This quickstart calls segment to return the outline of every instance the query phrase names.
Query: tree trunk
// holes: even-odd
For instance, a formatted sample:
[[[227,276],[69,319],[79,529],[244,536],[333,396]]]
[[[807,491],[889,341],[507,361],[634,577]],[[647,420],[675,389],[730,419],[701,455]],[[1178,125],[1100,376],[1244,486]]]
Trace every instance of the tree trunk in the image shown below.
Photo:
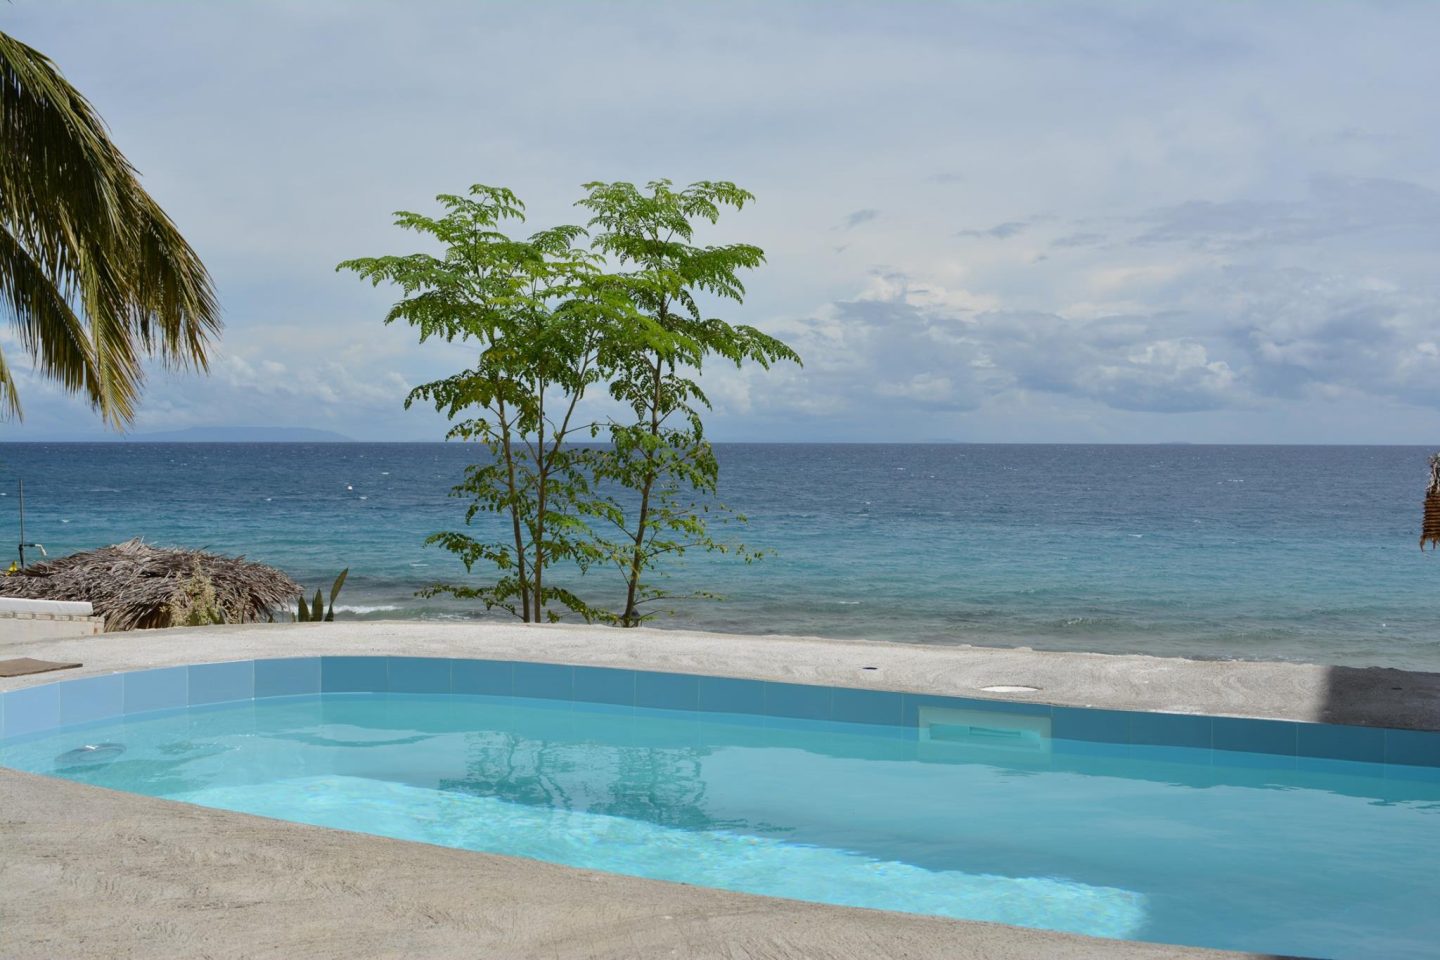
[[[543,588],[544,546],[543,538],[544,534],[547,485],[547,458],[545,454],[544,431],[544,384],[542,380],[537,387],[539,411],[537,433],[537,462],[538,483],[534,541],[535,557],[534,622],[539,623],[543,622],[544,601]]]
[[[648,528],[651,496],[656,476],[652,467],[647,471],[642,490],[641,502],[634,542],[635,542],[627,588],[626,606],[622,618],[622,626],[631,627],[637,626],[639,622],[637,603],[638,582],[643,568],[643,558],[644,543]],[[658,436],[660,421],[659,410],[661,402],[662,374],[660,353],[656,352],[654,370],[654,390],[651,402],[651,414],[650,433],[652,437]],[[645,460],[650,461],[653,455],[651,451],[647,451]]]
[[[516,477],[509,424],[505,416],[505,408],[503,399],[498,401],[498,409],[501,420],[503,452],[507,470],[507,488],[510,500],[510,510],[516,551],[518,574],[522,604],[522,622],[531,622],[531,612],[530,591],[516,487]]]

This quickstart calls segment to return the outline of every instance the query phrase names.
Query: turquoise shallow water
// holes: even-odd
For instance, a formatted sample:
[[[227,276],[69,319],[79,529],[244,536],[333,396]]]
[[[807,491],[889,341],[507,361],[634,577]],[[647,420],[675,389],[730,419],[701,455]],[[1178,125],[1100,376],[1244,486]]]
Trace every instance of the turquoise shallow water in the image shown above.
[[[937,643],[971,642],[1163,655],[1274,658],[1440,670],[1440,556],[1416,548],[1429,449],[1408,447],[1085,446],[1071,445],[751,445],[719,445],[722,498],[751,518],[742,539],[775,554],[757,565],[691,555],[671,580],[676,593],[706,589],[727,596],[725,603],[675,603],[664,625]],[[58,554],[140,536],[155,541],[240,553],[281,567],[314,590],[347,566],[353,571],[342,599],[342,618],[484,616],[475,604],[415,599],[414,592],[434,580],[466,578],[451,555],[422,545],[427,534],[460,525],[464,506],[446,495],[476,451],[462,444],[0,444],[0,543],[16,543],[14,480],[27,480],[30,536]],[[595,603],[619,604],[621,583],[598,573],[570,584]]]
[[[346,694],[271,699],[148,714],[0,746],[0,764],[98,785],[319,825],[724,888],[825,902],[1002,922],[1117,937],[1320,957],[1401,959],[1431,957],[1440,933],[1440,781],[1423,769],[1393,780],[1377,765],[1183,749],[1052,741],[1006,746],[920,741],[912,729],[481,696]],[[86,743],[122,743],[124,751],[104,762],[79,766],[58,757]]]

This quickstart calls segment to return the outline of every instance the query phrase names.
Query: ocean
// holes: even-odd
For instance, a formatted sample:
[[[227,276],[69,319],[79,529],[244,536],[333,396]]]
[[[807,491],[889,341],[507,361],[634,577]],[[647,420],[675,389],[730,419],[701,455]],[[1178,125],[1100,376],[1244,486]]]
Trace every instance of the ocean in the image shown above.
[[[689,554],[667,579],[670,590],[719,592],[723,601],[677,601],[652,625],[750,633],[802,634],[934,644],[963,643],[1170,656],[1273,659],[1440,671],[1440,557],[1417,549],[1429,448],[1335,446],[718,444],[722,500],[750,519],[737,538],[772,555],[749,566],[732,558]],[[16,480],[26,481],[26,535],[57,555],[137,537],[156,543],[235,553],[282,568],[311,591],[351,568],[336,619],[486,617],[475,603],[414,597],[427,583],[467,578],[457,559],[422,542],[431,532],[462,527],[464,504],[446,495],[477,451],[462,444],[77,444],[0,443],[0,538],[8,555],[18,541]],[[590,598],[620,604],[624,586],[615,573],[591,573],[577,583]]]

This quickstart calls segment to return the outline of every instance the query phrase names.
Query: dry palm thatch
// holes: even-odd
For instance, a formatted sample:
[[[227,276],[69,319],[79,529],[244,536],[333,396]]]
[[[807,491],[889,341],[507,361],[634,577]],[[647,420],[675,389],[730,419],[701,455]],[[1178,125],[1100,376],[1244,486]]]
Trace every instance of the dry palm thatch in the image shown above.
[[[1431,457],[1430,463],[1431,475],[1424,502],[1424,513],[1420,544],[1422,551],[1428,542],[1432,549],[1440,545],[1440,452]]]
[[[300,587],[282,572],[261,564],[200,551],[155,547],[134,538],[126,542],[39,563],[0,579],[0,595],[36,599],[88,601],[105,620],[107,631],[219,623],[236,623],[267,619],[271,611],[288,605],[302,593]]]

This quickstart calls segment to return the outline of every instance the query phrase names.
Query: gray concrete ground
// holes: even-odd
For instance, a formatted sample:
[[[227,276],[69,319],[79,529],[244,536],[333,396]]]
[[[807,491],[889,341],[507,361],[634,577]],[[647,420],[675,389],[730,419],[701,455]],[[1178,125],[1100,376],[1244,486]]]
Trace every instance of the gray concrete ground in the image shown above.
[[[628,877],[299,825],[94,788],[0,768],[0,958],[402,958],[726,958],[906,958],[910,960],[1144,960],[1241,955],[1058,934],[1005,926],[809,904]],[[0,680],[3,690],[90,674],[194,662],[324,654],[467,656],[613,666],[971,696],[994,684],[1036,686],[1039,693],[1012,697],[1064,704],[1440,729],[1440,675],[1279,664],[1225,663],[991,649],[602,628],[402,623],[341,623],[141,632],[80,639],[0,643],[0,655],[84,661],[82,670]]]
[[[130,795],[0,769],[0,955],[10,960],[67,960],[201,958],[500,960],[633,960],[674,957],[683,960],[837,960],[841,958],[893,958],[897,960],[1150,960],[1237,955],[1089,938],[1002,926],[779,900],[317,828]]]

